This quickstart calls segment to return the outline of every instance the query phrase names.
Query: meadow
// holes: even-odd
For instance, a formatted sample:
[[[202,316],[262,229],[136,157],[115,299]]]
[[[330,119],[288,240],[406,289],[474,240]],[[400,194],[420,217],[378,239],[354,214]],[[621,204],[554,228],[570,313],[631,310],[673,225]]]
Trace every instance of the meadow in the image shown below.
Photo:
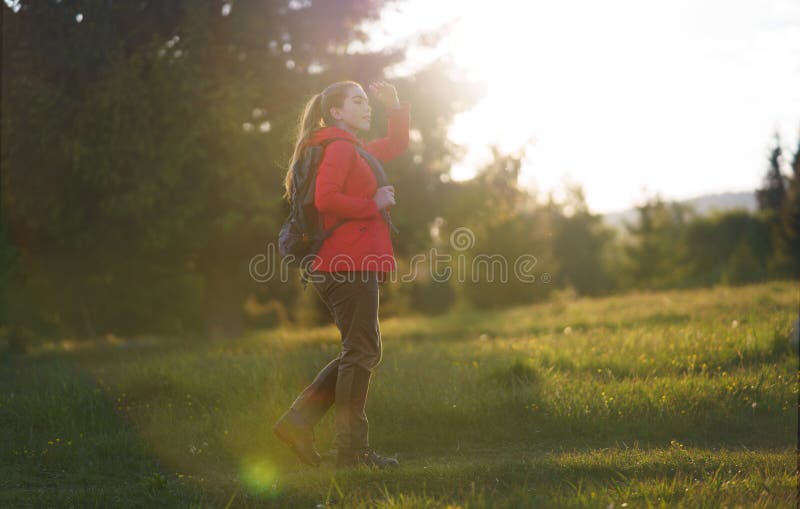
[[[497,311],[461,310],[437,317],[409,316],[381,320],[384,355],[371,384],[368,405],[371,445],[381,453],[398,456],[402,467],[393,471],[337,470],[331,465],[305,467],[271,434],[271,425],[316,372],[339,351],[339,333],[332,325],[310,329],[286,328],[253,332],[226,342],[147,337],[45,343],[24,354],[0,358],[0,507],[177,507],[308,508],[345,507],[484,508],[795,507],[797,492],[798,357],[787,341],[800,304],[797,282],[785,281],[746,286],[636,293],[592,299],[559,294],[551,301]],[[324,451],[333,439],[333,412],[329,412],[315,431],[319,448]]]

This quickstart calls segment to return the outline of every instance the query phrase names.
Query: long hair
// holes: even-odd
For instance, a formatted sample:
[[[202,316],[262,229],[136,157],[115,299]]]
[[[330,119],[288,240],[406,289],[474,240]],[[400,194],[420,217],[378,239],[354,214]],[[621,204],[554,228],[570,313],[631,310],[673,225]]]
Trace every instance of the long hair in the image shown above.
[[[334,83],[325,88],[321,93],[316,94],[308,101],[298,122],[295,146],[284,181],[284,197],[287,201],[291,201],[292,192],[293,170],[295,164],[301,157],[306,145],[315,131],[320,128],[335,125],[335,120],[330,113],[330,108],[343,106],[347,91],[352,86],[360,86],[357,82],[348,80]]]

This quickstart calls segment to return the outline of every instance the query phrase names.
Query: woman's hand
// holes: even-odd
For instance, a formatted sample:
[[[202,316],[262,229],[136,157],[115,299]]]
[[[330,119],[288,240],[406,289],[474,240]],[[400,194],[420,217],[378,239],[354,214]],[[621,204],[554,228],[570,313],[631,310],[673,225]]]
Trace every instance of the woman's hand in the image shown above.
[[[377,205],[379,211],[391,206],[395,205],[394,191],[394,187],[390,185],[386,185],[388,186],[379,187],[373,198]]]
[[[399,100],[396,89],[392,84],[382,80],[370,82],[369,86],[370,92],[387,108],[395,108],[399,107]]]

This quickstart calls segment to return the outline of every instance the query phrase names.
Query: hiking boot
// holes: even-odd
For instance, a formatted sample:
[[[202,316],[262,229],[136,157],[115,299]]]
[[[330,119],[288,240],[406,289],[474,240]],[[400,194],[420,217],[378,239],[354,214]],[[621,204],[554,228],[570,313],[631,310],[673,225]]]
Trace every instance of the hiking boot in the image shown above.
[[[299,458],[304,463],[313,466],[319,466],[321,458],[314,445],[314,436],[312,428],[305,426],[301,426],[291,421],[287,411],[275,424],[272,429],[276,436],[287,445]]]
[[[399,462],[396,457],[390,457],[382,456],[371,449],[367,448],[360,451],[348,452],[343,451],[338,454],[336,464],[337,468],[350,468],[362,465],[372,468],[377,468],[382,469],[399,467]]]

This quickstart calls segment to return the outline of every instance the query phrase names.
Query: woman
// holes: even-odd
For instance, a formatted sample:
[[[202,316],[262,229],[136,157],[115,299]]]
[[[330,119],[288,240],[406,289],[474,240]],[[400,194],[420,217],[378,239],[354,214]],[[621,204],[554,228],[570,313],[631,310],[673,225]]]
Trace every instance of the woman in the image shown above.
[[[321,459],[314,446],[313,427],[335,403],[336,467],[350,467],[362,464],[381,468],[399,466],[397,459],[381,456],[370,448],[365,407],[371,375],[382,358],[381,340],[378,319],[379,296],[378,283],[385,281],[385,273],[396,270],[391,242],[388,209],[395,204],[393,186],[379,186],[375,172],[357,150],[356,145],[386,163],[408,150],[409,103],[399,101],[395,87],[383,81],[372,82],[369,89],[388,111],[388,136],[365,144],[357,137],[359,132],[370,129],[371,109],[366,93],[357,82],[345,81],[332,84],[308,102],[301,120],[294,153],[285,182],[287,199],[291,194],[291,169],[307,145],[324,145],[324,154],[318,169],[315,191],[315,203],[326,229],[346,219],[322,245],[307,276],[330,311],[341,334],[342,352],[320,371],[273,427],[274,432],[307,464],[318,465]]]

